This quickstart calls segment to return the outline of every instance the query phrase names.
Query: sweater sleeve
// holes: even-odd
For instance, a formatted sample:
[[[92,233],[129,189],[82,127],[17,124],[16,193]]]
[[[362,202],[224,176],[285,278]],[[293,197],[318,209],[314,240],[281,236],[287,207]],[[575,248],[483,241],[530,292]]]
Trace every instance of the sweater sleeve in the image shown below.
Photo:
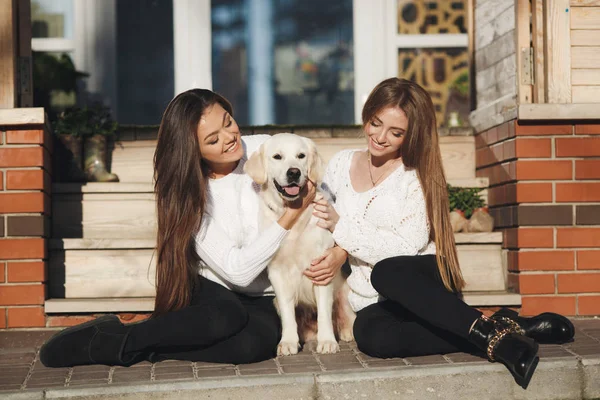
[[[336,243],[351,255],[372,265],[386,258],[404,255],[415,255],[429,243],[429,228],[426,205],[423,192],[417,179],[409,184],[407,196],[404,207],[396,213],[390,210],[391,226],[384,227],[378,226],[377,222],[360,215],[350,216],[341,216],[333,233],[333,237]]]
[[[196,237],[196,250],[200,258],[220,277],[234,285],[246,288],[266,267],[279,248],[288,231],[275,222],[264,231],[257,235],[253,241],[242,247],[236,245],[218,225],[210,215],[206,214],[203,217],[202,226]]]

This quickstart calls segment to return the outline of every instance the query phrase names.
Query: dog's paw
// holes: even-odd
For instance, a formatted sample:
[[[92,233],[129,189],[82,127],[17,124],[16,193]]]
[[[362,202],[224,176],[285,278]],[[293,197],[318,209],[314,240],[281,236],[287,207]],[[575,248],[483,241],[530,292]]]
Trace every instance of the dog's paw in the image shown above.
[[[340,340],[345,342],[349,342],[354,341],[353,330],[351,329],[342,329],[339,333]]]
[[[317,353],[322,354],[330,354],[339,352],[339,344],[335,341],[324,341],[322,342],[318,342],[317,347]]]
[[[280,356],[285,356],[294,355],[298,353],[299,347],[299,342],[280,342],[277,348],[277,355]]]

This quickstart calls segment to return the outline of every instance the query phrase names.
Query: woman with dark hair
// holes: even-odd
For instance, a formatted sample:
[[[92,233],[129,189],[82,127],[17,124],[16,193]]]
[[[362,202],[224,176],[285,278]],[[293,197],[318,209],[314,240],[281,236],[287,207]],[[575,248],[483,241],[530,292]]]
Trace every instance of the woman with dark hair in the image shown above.
[[[157,361],[169,359],[229,363],[251,363],[274,357],[281,332],[280,321],[273,303],[273,292],[265,269],[289,230],[303,211],[313,202],[316,187],[311,183],[305,186],[305,194],[300,202],[288,208],[279,220],[258,235],[258,195],[251,179],[243,173],[243,166],[248,158],[269,136],[265,135],[242,137],[234,119],[231,105],[225,98],[209,90],[193,89],[176,96],[166,108],[160,125],[154,161],[155,189],[158,221],[155,310],[151,318],[140,323],[124,325],[115,315],[105,316],[89,322],[63,330],[48,340],[41,348],[40,360],[47,367],[67,367],[90,364],[122,365],[128,366],[143,360]]]
[[[532,318],[524,318],[509,310],[503,310],[490,318],[463,302],[458,295],[465,284],[460,269],[453,232],[449,219],[449,203],[436,125],[435,112],[430,96],[421,86],[407,80],[392,78],[382,82],[373,89],[364,106],[362,116],[368,147],[366,151],[345,150],[338,153],[330,161],[323,182],[324,188],[330,192],[335,208],[322,199],[316,202],[315,215],[321,218],[320,226],[330,229],[337,245],[348,252],[348,260],[352,270],[347,282],[350,288],[349,300],[357,316],[354,327],[354,335],[360,350],[372,356],[384,358],[418,356],[465,351],[485,351],[489,359],[504,363],[520,386],[527,387],[538,361],[536,341],[544,343],[561,343],[572,339],[575,330],[568,318],[548,312]],[[325,268],[313,268],[305,273],[318,284],[326,284],[342,264],[338,263]]]

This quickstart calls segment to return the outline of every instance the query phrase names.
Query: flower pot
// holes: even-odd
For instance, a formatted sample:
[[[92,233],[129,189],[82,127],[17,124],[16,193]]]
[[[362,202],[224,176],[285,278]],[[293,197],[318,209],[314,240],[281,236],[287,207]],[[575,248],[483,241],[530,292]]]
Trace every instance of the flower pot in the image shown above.
[[[84,145],[84,168],[86,177],[89,182],[118,182],[119,180],[118,175],[108,172],[106,167],[107,157],[107,147],[106,136],[97,134],[86,138]]]
[[[489,213],[487,207],[482,207],[474,210],[474,211],[468,222],[467,227],[467,232],[492,232],[494,225],[493,217]]]
[[[450,220],[453,232],[456,233],[465,230],[467,224],[467,220],[464,215],[464,212],[461,210],[453,210],[450,214]]]

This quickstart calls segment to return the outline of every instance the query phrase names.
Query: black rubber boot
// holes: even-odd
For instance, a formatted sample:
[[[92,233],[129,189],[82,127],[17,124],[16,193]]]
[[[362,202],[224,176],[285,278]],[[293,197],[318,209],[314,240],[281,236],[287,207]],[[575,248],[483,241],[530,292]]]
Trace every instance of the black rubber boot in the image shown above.
[[[538,345],[534,340],[521,334],[522,330],[514,324],[503,323],[486,317],[482,315],[474,324],[469,334],[469,340],[480,349],[486,353],[490,361],[497,361],[505,365],[517,383],[524,389],[526,389],[537,366],[539,359],[537,355]]]
[[[547,312],[533,317],[520,317],[516,311],[507,308],[503,308],[492,316],[493,319],[500,320],[504,317],[512,320],[518,324],[524,331],[526,336],[532,338],[538,343],[551,344],[560,344],[572,341],[575,333],[574,327],[571,321],[567,318],[559,314]]]
[[[143,359],[141,354],[122,355],[128,334],[128,328],[118,320],[118,316],[108,315],[85,323],[62,330],[49,339],[42,347],[40,351],[40,361],[47,367],[69,367],[96,364],[127,366],[137,363]]]

